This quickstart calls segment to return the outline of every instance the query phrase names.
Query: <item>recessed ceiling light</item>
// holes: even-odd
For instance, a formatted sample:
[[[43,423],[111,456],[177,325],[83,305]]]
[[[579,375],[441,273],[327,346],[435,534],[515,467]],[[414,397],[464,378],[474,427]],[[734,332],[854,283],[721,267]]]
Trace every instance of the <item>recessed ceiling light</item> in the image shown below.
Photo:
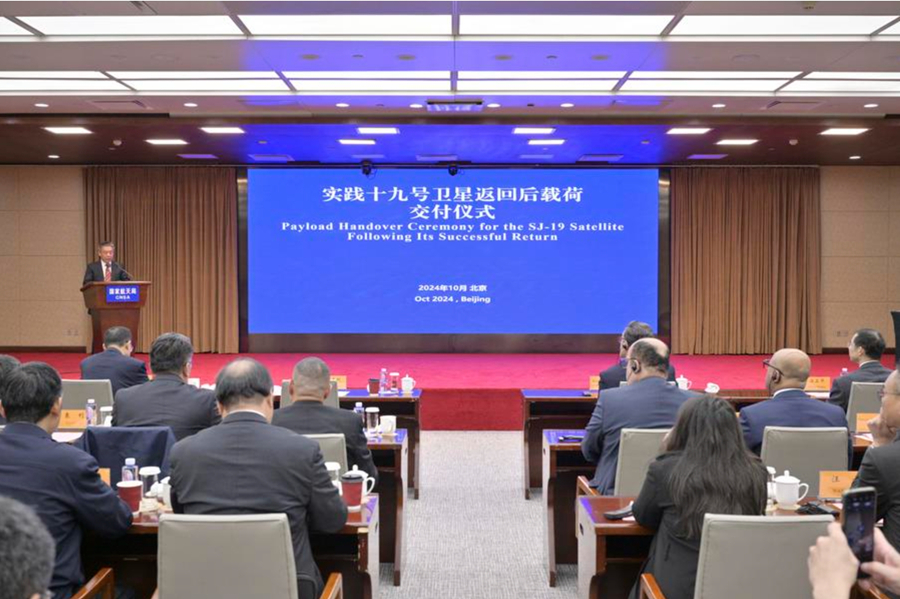
[[[731,145],[740,146],[751,145],[756,143],[759,141],[756,139],[723,139],[719,141],[718,140],[717,145]]]
[[[348,79],[344,80],[332,79],[311,80],[307,79],[290,79],[291,83],[298,92],[342,92],[346,93],[369,92],[410,92],[414,95],[419,95],[427,93],[444,93],[450,91],[450,80],[396,80],[374,79]]]
[[[396,127],[357,127],[357,133],[363,135],[383,135],[398,134],[400,130]]]
[[[669,80],[655,79],[629,79],[621,87],[621,91],[640,92],[741,92],[772,92],[788,82],[788,80],[749,79],[745,80],[733,79],[673,79]]]
[[[555,128],[551,127],[514,127],[513,134],[535,135],[552,134],[555,132]]]
[[[565,139],[532,139],[528,141],[528,145],[561,145],[565,143]]]
[[[211,134],[242,134],[245,132],[242,128],[235,126],[209,126],[200,128],[205,132]]]
[[[122,80],[148,80],[199,79],[279,79],[278,74],[274,71],[219,71],[212,70],[208,71],[109,71],[110,76]]]
[[[869,103],[864,105],[864,108],[870,109],[872,108],[876,108],[880,105],[876,103]]]
[[[178,156],[184,159],[197,159],[201,160],[212,159],[218,159],[217,155],[211,154],[178,154]]]
[[[830,135],[853,136],[861,134],[869,130],[868,128],[830,128],[821,132],[820,135]]]
[[[348,108],[350,105],[347,103],[346,103],[340,102],[342,103],[337,103],[335,106],[339,108]]]
[[[153,145],[187,145],[188,142],[180,139],[148,139],[145,141]]]
[[[618,82],[617,80],[461,80],[456,83],[459,92],[506,92],[510,91],[519,92],[607,92],[612,90]]]
[[[291,15],[278,14],[274,15],[240,15],[239,17],[253,35],[280,35],[299,36],[322,35],[400,35],[439,36],[452,34],[452,17],[448,14],[314,14]]]
[[[712,105],[712,108],[720,109],[726,107],[726,104],[722,103],[717,103]]]
[[[676,36],[688,35],[701,36],[748,36],[781,35],[792,36],[815,35],[868,35],[894,20],[896,16],[868,15],[755,15],[685,15],[669,35]]]
[[[450,71],[425,71],[403,70],[377,71],[283,71],[283,75],[289,79],[349,79],[366,80],[385,79],[389,80],[404,79],[427,80],[442,80],[450,78]]]
[[[659,35],[675,15],[605,15],[503,14],[462,14],[460,18],[459,31],[461,35],[527,36],[542,35],[577,36],[626,35]]]
[[[727,157],[727,154],[693,154],[688,156],[688,159],[699,160],[718,160]]]
[[[52,159],[59,159],[59,155],[51,154],[47,156],[49,157],[47,158]]]
[[[741,80],[754,79],[790,79],[800,75],[799,71],[784,72],[766,71],[635,71],[629,75],[629,79],[673,79],[716,80],[721,79],[728,80],[737,79]]]
[[[166,36],[191,35],[244,35],[228,15],[171,15],[111,16],[81,15],[78,16],[28,16],[19,17],[21,21],[48,36],[100,36],[104,35],[127,36],[155,35]]]
[[[45,103],[35,103],[34,106],[38,108],[48,108],[49,106],[49,104]]]
[[[190,108],[194,108],[198,107],[198,104],[193,102],[187,102],[182,105],[185,107]]]
[[[501,104],[497,103],[490,103],[485,107],[490,108],[497,108],[501,107]]]
[[[369,139],[339,139],[338,142],[342,145],[375,145],[376,141]]]
[[[611,79],[618,80],[625,75],[627,71],[458,71],[458,78],[465,80],[546,80]]]
[[[419,103],[412,103],[414,104],[410,104],[410,108],[418,109],[423,108],[423,105]]]
[[[282,79],[247,79],[243,80],[235,79],[220,80],[204,79],[195,79],[191,80],[126,80],[127,84],[138,91],[175,91],[248,92],[286,92],[290,90]]]
[[[90,92],[117,91],[128,92],[128,88],[116,81],[111,80],[43,79],[0,79],[0,90],[5,91],[41,92],[56,91],[83,91]]]
[[[67,135],[90,134],[93,132],[83,127],[75,126],[59,126],[57,127],[44,127],[44,129],[54,134]]]
[[[666,134],[673,135],[701,135],[709,132],[712,128],[704,127],[673,127],[668,130]]]
[[[567,102],[565,103],[561,103],[560,106],[562,108],[573,108],[575,105],[572,103]]]
[[[861,159],[861,156],[857,155],[854,155],[849,157],[850,160],[857,160]]]

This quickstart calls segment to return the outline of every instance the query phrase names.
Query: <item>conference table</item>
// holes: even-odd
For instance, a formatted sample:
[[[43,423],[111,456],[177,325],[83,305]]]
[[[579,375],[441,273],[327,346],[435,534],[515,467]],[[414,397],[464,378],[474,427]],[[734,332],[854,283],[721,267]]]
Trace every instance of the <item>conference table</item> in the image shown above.
[[[336,571],[342,575],[344,595],[347,599],[374,599],[378,597],[379,583],[379,498],[377,494],[368,495],[364,509],[350,514],[347,522],[339,532],[330,534],[310,532],[310,543],[315,561],[324,579]],[[157,564],[159,517],[141,514],[137,517],[126,535],[116,540],[101,539],[91,534],[85,534],[82,544],[82,556],[84,572],[93,573],[104,567],[113,567],[116,584],[132,588],[140,599],[150,599],[157,585]],[[216,549],[210,547],[211,555]]]

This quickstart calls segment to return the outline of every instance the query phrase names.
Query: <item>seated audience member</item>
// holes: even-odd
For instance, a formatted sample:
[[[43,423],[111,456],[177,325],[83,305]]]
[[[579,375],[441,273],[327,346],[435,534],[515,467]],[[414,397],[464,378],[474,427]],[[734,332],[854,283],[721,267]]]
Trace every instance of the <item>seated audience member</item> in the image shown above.
[[[646,337],[629,346],[627,357],[628,386],[604,390],[600,395],[585,432],[581,448],[586,459],[597,464],[595,475],[590,484],[602,494],[609,495],[614,493],[616,468],[619,449],[620,432],[624,428],[637,428],[654,429],[671,427],[683,402],[694,395],[667,383],[666,379],[669,366],[669,349],[661,340]]]
[[[103,537],[112,538],[126,534],[132,522],[131,510],[100,477],[96,460],[88,454],[69,445],[53,441],[51,435],[59,425],[62,407],[62,384],[58,373],[47,364],[32,362],[20,366],[7,377],[2,400],[8,423],[0,436],[0,494],[11,497],[33,508],[56,542],[55,566],[50,587],[55,599],[66,599],[84,583],[80,553],[83,530],[88,529]]]
[[[153,380],[137,386],[123,389],[116,394],[113,410],[112,426],[170,426],[177,441],[219,423],[222,419],[217,409],[214,392],[196,388],[188,384],[192,365],[193,349],[189,337],[176,333],[165,333],[156,339],[151,347],[150,361],[154,376]]]
[[[252,359],[241,358],[225,366],[216,378],[216,395],[224,418],[222,423],[176,443],[171,454],[172,473],[171,477],[173,510],[178,513],[214,515],[285,513],[290,522],[300,599],[315,599],[325,586],[313,560],[308,535],[309,529],[325,532],[337,532],[347,520],[347,509],[336,488],[332,484],[317,442],[270,424],[273,415],[272,380],[264,366]]]
[[[3,385],[6,378],[10,372],[20,365],[20,362],[14,357],[7,355],[0,355],[0,426],[7,424],[3,413],[2,406]]]
[[[810,549],[808,561],[808,576],[813,589],[813,599],[850,599],[853,586],[857,579],[859,568],[870,577],[859,582],[863,589],[879,588],[893,597],[900,595],[900,554],[886,539],[879,529],[875,529],[874,561],[860,565],[853,553],[839,523],[831,523],[828,529],[828,535],[820,537]]]
[[[886,346],[883,336],[877,331],[873,329],[860,329],[853,336],[848,346],[848,352],[851,361],[859,365],[858,369],[844,376],[836,378],[833,383],[828,400],[831,404],[839,406],[847,412],[852,385],[855,382],[872,382],[883,383],[892,372],[892,370],[883,366],[880,361]]]
[[[84,359],[81,363],[81,379],[98,380],[107,379],[111,381],[112,391],[114,395],[121,389],[130,387],[148,382],[148,378],[144,362],[131,357],[133,350],[131,331],[125,327],[112,327],[105,332],[103,347],[104,351]]]
[[[618,388],[622,382],[626,381],[627,354],[631,345],[641,339],[655,337],[652,329],[648,324],[637,321],[631,321],[621,335],[619,343],[619,358],[618,362],[600,373],[600,390]],[[667,379],[675,382],[676,376],[674,367],[670,364],[667,370]]]
[[[34,511],[16,500],[0,496],[0,599],[43,599],[49,587],[53,570],[55,550],[54,541]]]
[[[712,396],[691,398],[683,404],[666,445],[666,452],[650,464],[645,482],[632,508],[636,523],[656,531],[648,558],[641,572],[653,574],[667,599],[689,599],[693,598],[704,516],[708,513],[740,515],[764,515],[767,501],[767,472],[761,461],[746,448],[732,406],[725,400]],[[631,599],[639,599],[640,582],[632,588]]]
[[[811,398],[803,391],[811,369],[811,362],[807,354],[797,349],[781,349],[768,360],[762,361],[766,368],[766,388],[772,399],[743,408],[740,413],[740,421],[747,446],[756,454],[760,454],[765,426],[800,427],[847,427],[846,415],[839,407]]]
[[[900,426],[900,371],[893,371],[885,383],[880,414],[868,424],[873,437],[873,444],[865,452],[853,487],[875,487],[877,494],[877,507],[878,519],[884,519],[884,534],[895,548],[900,548],[900,441],[895,440]]]
[[[291,405],[275,411],[271,424],[286,428],[300,434],[342,433],[346,442],[348,465],[350,469],[355,465],[377,480],[377,471],[363,431],[363,424],[359,415],[352,411],[335,408],[323,403],[330,391],[330,369],[320,358],[310,357],[297,363],[294,368],[289,391],[292,399]],[[283,393],[289,390],[283,389]]]

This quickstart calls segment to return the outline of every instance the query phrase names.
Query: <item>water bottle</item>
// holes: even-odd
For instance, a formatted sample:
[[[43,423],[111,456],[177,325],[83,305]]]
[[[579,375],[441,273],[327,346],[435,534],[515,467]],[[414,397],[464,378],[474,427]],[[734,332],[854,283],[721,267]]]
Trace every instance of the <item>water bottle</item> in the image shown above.
[[[845,368],[842,368],[840,376],[843,377],[848,375],[848,368],[844,367]]]
[[[136,464],[135,458],[126,458],[125,464],[122,468],[121,477],[121,481],[133,481],[138,480],[139,467]]]
[[[382,368],[380,372],[379,394],[383,394],[389,391],[389,380],[388,373],[386,368]]]
[[[365,410],[362,402],[356,402],[353,410],[360,418],[364,426],[365,424]]]
[[[94,399],[88,399],[86,406],[86,426],[97,426],[97,416],[98,416],[96,403]]]

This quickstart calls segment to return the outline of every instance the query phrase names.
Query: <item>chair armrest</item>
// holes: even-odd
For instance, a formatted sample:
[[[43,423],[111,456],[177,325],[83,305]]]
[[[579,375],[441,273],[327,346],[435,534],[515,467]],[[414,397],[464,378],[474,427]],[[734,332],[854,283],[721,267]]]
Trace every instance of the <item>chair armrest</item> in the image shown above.
[[[874,587],[870,589],[864,589],[857,585],[856,589],[857,593],[856,594],[858,598],[865,599],[890,599],[885,593],[878,589]]]
[[[640,599],[665,599],[665,597],[652,574],[642,574],[640,578]]]
[[[71,599],[92,599],[96,598],[107,599],[115,599],[115,587],[114,574],[112,568],[102,568],[99,572],[84,585]]]
[[[325,587],[319,599],[343,599],[342,578],[341,574],[337,573],[332,573],[327,580]]]
[[[596,490],[590,486],[589,481],[585,476],[577,476],[577,482],[576,497],[581,496],[597,496],[599,495]]]

